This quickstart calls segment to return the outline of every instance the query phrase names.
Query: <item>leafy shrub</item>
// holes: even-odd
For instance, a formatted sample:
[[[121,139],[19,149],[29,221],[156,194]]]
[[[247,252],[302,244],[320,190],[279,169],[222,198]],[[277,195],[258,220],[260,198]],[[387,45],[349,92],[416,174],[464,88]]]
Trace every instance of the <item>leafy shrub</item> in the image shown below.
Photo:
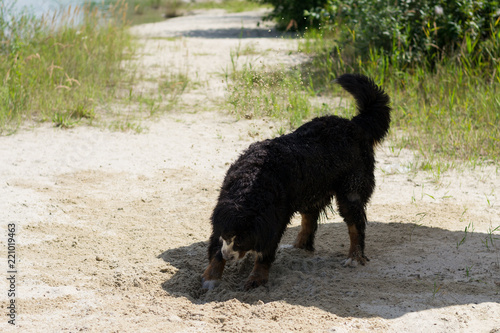
[[[273,11],[265,18],[276,20],[278,29],[287,30],[291,29],[296,30],[303,30],[307,27],[318,27],[321,21],[319,20],[317,16],[311,15],[305,15],[312,9],[322,9],[326,4],[328,0],[253,0],[262,3],[270,4],[274,7]]]
[[[308,27],[327,29],[336,28],[339,40],[345,44],[354,44],[356,52],[368,58],[371,50],[381,51],[390,57],[391,61],[403,65],[418,62],[433,66],[441,55],[450,55],[468,39],[472,47],[484,57],[495,58],[490,52],[482,50],[481,43],[489,38],[498,31],[500,12],[500,1],[470,0],[449,1],[441,0],[326,0],[254,0],[259,2],[271,4],[275,7],[268,17],[277,21],[278,28],[303,30]]]
[[[370,49],[382,50],[387,55],[391,56],[393,61],[404,63],[418,62],[433,65],[441,55],[453,53],[468,38],[474,47],[478,46],[481,42],[488,39],[496,32],[495,24],[499,23],[500,18],[499,1],[464,0],[458,1],[430,0],[411,0],[407,1],[381,0],[328,0],[324,3],[310,10],[305,14],[323,24],[338,27],[341,33],[340,39],[354,41],[358,52],[368,56]]]

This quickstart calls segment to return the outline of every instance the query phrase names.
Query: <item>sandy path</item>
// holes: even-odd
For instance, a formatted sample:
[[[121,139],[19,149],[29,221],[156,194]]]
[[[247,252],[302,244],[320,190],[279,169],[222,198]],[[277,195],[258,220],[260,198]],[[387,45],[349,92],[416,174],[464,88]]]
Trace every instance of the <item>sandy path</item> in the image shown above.
[[[299,63],[303,58],[295,53],[295,41],[268,37],[276,33],[263,26],[256,28],[259,12],[228,15],[215,11],[134,28],[134,33],[144,39],[144,51],[140,61],[145,72],[155,73],[181,68],[202,85],[185,95],[179,109],[145,125],[150,129],[144,134],[113,132],[85,126],[63,131],[47,125],[0,139],[0,212],[2,216],[1,275],[7,277],[7,223],[16,224],[17,276],[16,280],[17,328],[21,332],[78,331],[115,332],[252,332],[275,331],[320,332],[363,332],[369,329],[391,332],[498,332],[500,328],[500,240],[497,233],[490,237],[488,231],[500,225],[499,168],[494,166],[444,173],[439,179],[426,172],[413,173],[407,166],[416,161],[411,151],[393,151],[388,143],[378,150],[377,188],[368,210],[367,254],[372,259],[367,266],[351,269],[340,266],[348,243],[347,229],[334,211],[319,226],[316,251],[313,255],[285,247],[280,249],[267,286],[248,292],[241,291],[241,286],[251,268],[251,260],[245,260],[227,268],[222,285],[209,292],[200,289],[200,275],[206,264],[206,241],[210,232],[209,219],[222,178],[230,162],[251,142],[275,135],[277,125],[268,120],[239,120],[214,110],[227,87],[220,74],[231,67],[231,50],[249,45],[258,52],[240,57],[239,63],[250,61],[266,65]],[[294,219],[282,242],[290,245],[298,230],[299,222]],[[8,281],[2,277],[0,284],[2,311],[6,313]],[[13,330],[5,315],[0,323],[0,331]]]

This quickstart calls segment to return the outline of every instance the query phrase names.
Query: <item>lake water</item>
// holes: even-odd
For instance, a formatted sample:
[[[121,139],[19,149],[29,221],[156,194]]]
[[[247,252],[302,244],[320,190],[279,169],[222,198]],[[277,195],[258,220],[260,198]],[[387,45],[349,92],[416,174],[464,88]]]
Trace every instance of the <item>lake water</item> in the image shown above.
[[[19,12],[25,9],[35,16],[40,17],[45,14],[52,14],[57,11],[61,9],[67,8],[69,6],[82,5],[90,3],[98,4],[102,4],[102,0],[100,1],[78,0],[0,0],[0,4],[2,1],[5,7],[10,9],[11,5],[14,12]],[[109,4],[109,0],[105,2]]]

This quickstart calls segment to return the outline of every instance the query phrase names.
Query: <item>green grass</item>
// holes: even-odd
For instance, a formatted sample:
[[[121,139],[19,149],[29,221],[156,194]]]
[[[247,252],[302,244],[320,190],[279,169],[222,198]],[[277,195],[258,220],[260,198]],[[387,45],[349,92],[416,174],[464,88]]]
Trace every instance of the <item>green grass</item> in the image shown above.
[[[186,74],[178,72],[180,73],[164,73],[157,78],[152,79],[152,84],[157,87],[145,92],[134,93],[130,90],[129,98],[124,102],[134,104],[138,114],[139,115],[150,117],[156,116],[171,110],[179,104],[181,95],[195,83],[190,80]],[[145,80],[143,77],[141,80]]]
[[[204,9],[223,9],[230,13],[234,13],[255,10],[263,8],[270,8],[270,6],[261,4],[256,2],[245,0],[223,0],[219,2],[212,1],[192,2],[187,5],[187,10]]]
[[[233,84],[229,88],[229,103],[236,114],[240,117],[248,118],[265,116],[278,118],[282,120],[286,120],[292,128],[296,127],[301,123],[303,119],[319,112],[310,102],[310,96],[304,91],[297,91],[297,87],[304,85],[299,71],[295,71],[288,73],[285,69],[269,72],[255,70],[250,66],[245,66],[242,70],[235,73],[232,78]]]
[[[122,60],[130,58],[134,51],[133,41],[123,21],[124,13],[122,4],[118,3],[110,9],[109,18],[105,20],[103,15],[95,8],[70,8],[54,17],[37,18],[26,13],[15,16],[9,21],[0,18],[0,31],[9,31],[0,47],[0,78],[2,82],[0,89],[0,134],[13,133],[23,121],[51,121],[62,127],[70,127],[79,122],[92,123],[97,116],[95,110],[96,106],[112,99],[127,75],[120,65]],[[75,20],[81,20],[81,24],[75,24]],[[9,8],[1,7],[5,12]]]
[[[333,112],[328,104],[316,104],[311,100],[315,96],[314,91],[307,90],[300,68],[254,68],[251,63],[244,64],[239,70],[239,56],[255,54],[255,48],[250,45],[243,49],[239,46],[230,52],[231,68],[226,70],[224,74],[225,82],[228,82],[228,102],[231,110],[240,118],[271,117],[279,119],[287,128],[280,127],[279,134],[283,133],[289,129],[298,127],[305,119]]]
[[[123,90],[120,97],[115,99],[110,106],[105,118],[100,119],[100,125],[108,128],[112,130],[126,131],[131,130],[140,133],[148,129],[141,123],[145,120],[151,120],[177,107],[181,101],[181,97],[184,92],[198,85],[198,83],[191,80],[185,73],[179,72],[166,72],[154,78],[139,77],[137,76],[133,77],[127,91]]]
[[[263,5],[256,2],[244,0],[229,0],[217,1],[185,2],[178,0],[127,0],[127,19],[134,25],[139,24],[159,22],[171,17],[181,16],[194,10],[223,9],[230,13],[236,13],[246,11],[256,10],[262,8],[269,8],[269,6]]]

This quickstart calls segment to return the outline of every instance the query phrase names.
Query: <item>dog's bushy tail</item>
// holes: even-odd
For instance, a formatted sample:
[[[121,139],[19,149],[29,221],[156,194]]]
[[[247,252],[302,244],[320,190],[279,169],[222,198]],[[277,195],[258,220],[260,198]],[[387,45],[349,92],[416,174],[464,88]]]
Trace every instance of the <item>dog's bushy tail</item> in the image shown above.
[[[389,129],[390,121],[390,113],[391,109],[389,105],[390,101],[389,97],[372,79],[360,74],[344,74],[334,81],[340,85],[355,98],[359,114],[351,120],[360,126],[365,130],[372,140],[372,144],[380,143],[386,135]]]

